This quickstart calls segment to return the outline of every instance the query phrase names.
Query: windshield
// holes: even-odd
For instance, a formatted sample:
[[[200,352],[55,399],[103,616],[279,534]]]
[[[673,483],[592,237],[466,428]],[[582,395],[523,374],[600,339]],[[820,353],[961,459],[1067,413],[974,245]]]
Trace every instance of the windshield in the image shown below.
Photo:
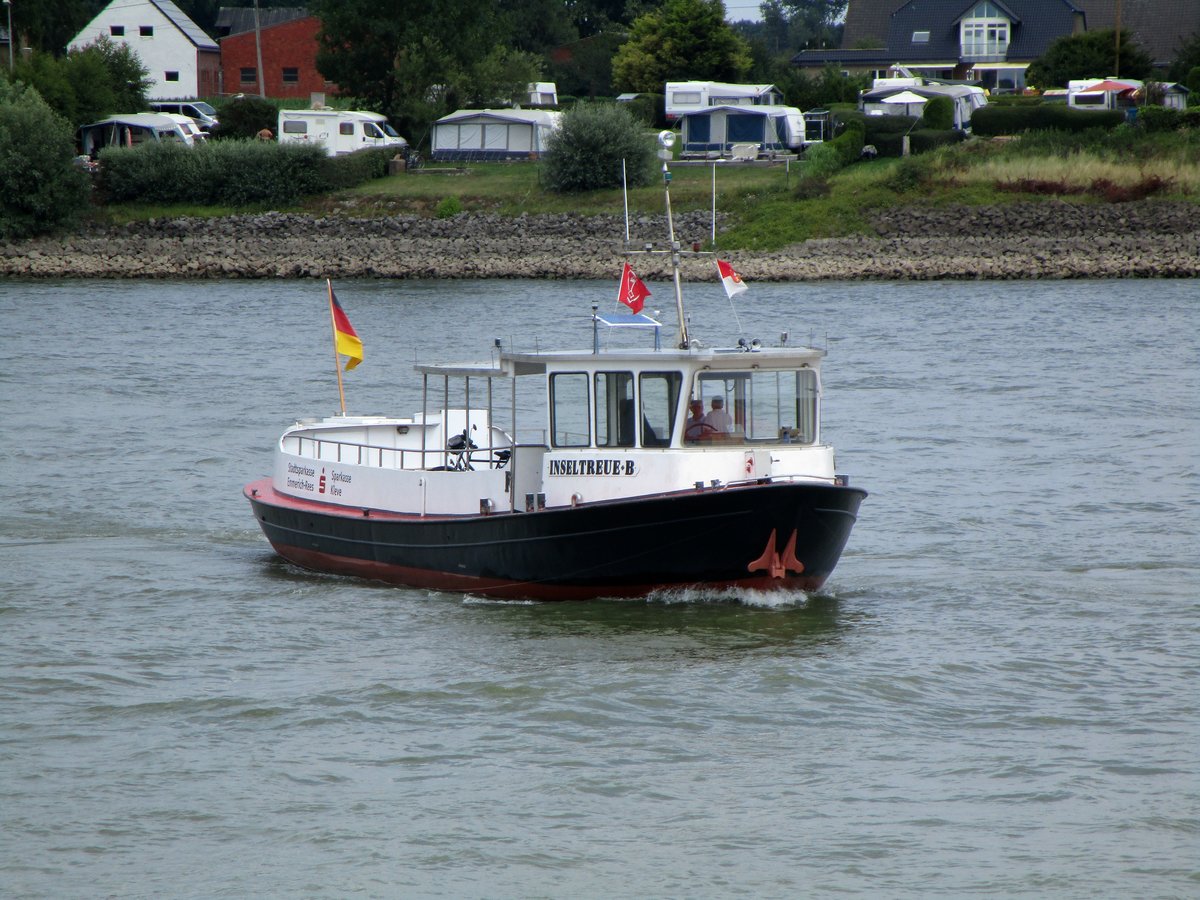
[[[399,134],[387,122],[383,122],[378,125],[384,132],[386,134],[391,137],[399,137]]]
[[[813,369],[796,370],[759,370],[701,373],[694,386],[689,404],[692,410],[685,432],[685,441],[702,442],[721,439],[752,442],[813,443],[818,439],[818,381]]]
[[[215,108],[205,102],[199,101],[192,104],[196,110],[197,110],[208,116],[215,116],[216,112]]]

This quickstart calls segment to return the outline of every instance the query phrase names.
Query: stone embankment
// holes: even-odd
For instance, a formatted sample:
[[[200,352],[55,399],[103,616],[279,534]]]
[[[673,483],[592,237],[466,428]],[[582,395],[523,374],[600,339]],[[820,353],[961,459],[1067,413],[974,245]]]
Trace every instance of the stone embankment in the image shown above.
[[[0,276],[42,278],[301,278],[305,277],[614,279],[618,275],[625,225],[619,217],[462,215],[442,220],[408,215],[368,218],[269,213],[216,219],[164,219],[107,228],[92,227],[66,236],[0,244]],[[770,252],[731,251],[723,255],[749,280],[896,279],[1000,279],[1200,276],[1200,205],[1157,201],[1104,205],[1048,203],[990,207],[902,208],[874,215],[874,236],[811,240]],[[707,214],[690,213],[676,218],[676,235],[686,244],[707,242],[712,228]],[[662,217],[644,216],[631,221],[631,245],[664,244],[665,226]],[[639,257],[635,268],[645,278],[660,278],[669,271],[666,256]],[[684,278],[712,279],[710,259],[684,258]]]

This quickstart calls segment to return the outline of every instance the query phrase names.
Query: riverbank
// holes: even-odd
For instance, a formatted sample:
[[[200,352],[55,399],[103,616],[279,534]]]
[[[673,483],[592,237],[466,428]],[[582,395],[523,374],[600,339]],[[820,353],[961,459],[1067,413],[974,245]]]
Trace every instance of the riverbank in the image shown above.
[[[0,278],[301,278],[305,277],[615,279],[626,226],[620,217],[560,215],[521,216],[463,215],[439,220],[410,215],[369,218],[270,213],[212,219],[153,220],[112,227],[91,226],[71,235],[0,244]],[[873,236],[810,240],[777,251],[721,253],[749,280],[990,279],[1153,277],[1200,277],[1200,204],[1141,200],[1125,204],[1081,205],[1053,202],[986,207],[897,208],[872,217]],[[708,242],[712,227],[707,213],[689,213],[676,217],[676,235],[686,244]],[[663,217],[640,216],[630,223],[630,243],[663,245]],[[638,258],[636,269],[646,279],[667,275],[670,261],[663,255]],[[714,278],[709,257],[684,259],[683,274],[689,281]]]

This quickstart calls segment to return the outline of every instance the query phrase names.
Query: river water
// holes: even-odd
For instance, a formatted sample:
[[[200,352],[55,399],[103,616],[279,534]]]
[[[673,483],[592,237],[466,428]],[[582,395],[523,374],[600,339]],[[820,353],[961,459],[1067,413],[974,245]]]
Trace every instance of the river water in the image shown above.
[[[272,442],[293,418],[337,409],[323,284],[313,282],[0,282],[0,573],[0,895],[7,897],[725,897],[866,896],[1200,897],[1200,283],[1193,281],[753,285],[738,307],[749,338],[827,341],[824,434],[839,447],[839,469],[871,492],[839,567],[820,596],[685,596],[584,604],[502,604],[305,573],[274,558],[240,495],[241,484],[269,471]],[[345,380],[350,412],[413,412],[420,400],[412,362],[486,358],[494,337],[522,349],[589,345],[588,303],[613,304],[615,283],[357,282],[336,285],[368,356]],[[725,296],[712,286],[692,291],[692,336],[713,342],[737,335]]]

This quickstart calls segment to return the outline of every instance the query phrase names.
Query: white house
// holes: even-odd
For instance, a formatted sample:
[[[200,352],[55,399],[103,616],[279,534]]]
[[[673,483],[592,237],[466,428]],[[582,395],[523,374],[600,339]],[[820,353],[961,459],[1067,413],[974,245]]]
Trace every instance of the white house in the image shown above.
[[[560,126],[561,113],[555,111],[511,109],[487,110],[460,110],[438,120],[434,125],[431,143],[433,158],[439,160],[532,158],[542,155],[548,135]]]
[[[150,100],[214,96],[219,93],[220,47],[170,0],[114,0],[81,30],[69,44],[67,49],[78,49],[93,43],[103,36],[132,48],[148,71],[151,84],[146,94]]]

